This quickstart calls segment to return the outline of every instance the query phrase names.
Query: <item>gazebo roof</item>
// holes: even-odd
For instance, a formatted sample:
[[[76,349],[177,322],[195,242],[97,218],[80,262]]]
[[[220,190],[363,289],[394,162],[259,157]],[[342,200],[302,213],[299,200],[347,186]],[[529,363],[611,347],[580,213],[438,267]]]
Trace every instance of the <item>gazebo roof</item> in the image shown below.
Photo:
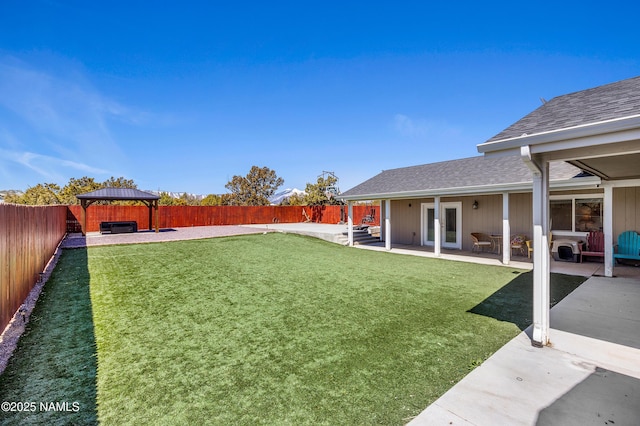
[[[98,190],[75,196],[81,200],[159,200],[159,196],[151,193],[130,188],[103,188]]]

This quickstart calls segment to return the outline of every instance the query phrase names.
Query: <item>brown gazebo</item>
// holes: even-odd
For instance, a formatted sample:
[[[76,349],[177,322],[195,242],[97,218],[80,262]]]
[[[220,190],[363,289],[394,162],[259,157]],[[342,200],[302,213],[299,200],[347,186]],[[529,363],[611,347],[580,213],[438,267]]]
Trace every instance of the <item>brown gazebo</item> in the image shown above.
[[[76,196],[80,201],[82,207],[81,218],[82,234],[86,236],[86,210],[92,204],[98,201],[112,201],[116,200],[133,201],[141,201],[149,207],[149,230],[153,229],[152,225],[153,221],[153,210],[155,209],[156,214],[155,227],[155,231],[159,233],[158,201],[160,197],[154,194],[130,188],[104,188],[98,190]]]

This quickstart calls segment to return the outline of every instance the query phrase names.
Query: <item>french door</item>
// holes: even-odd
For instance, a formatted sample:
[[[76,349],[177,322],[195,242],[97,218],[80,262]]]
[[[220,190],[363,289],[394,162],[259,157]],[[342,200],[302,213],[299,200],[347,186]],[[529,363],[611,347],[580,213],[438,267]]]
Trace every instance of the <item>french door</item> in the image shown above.
[[[462,249],[462,202],[440,202],[441,247],[445,248]],[[422,230],[421,245],[434,246],[435,234],[435,207],[434,203],[423,203],[421,206],[421,226]]]

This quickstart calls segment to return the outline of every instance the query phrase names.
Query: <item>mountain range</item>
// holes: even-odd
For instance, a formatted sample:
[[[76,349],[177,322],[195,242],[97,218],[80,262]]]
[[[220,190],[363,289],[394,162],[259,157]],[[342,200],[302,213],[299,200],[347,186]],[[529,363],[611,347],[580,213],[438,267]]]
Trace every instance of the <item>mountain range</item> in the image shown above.
[[[272,205],[278,205],[282,203],[282,201],[294,195],[306,195],[305,191],[294,188],[287,188],[273,195],[269,200]]]

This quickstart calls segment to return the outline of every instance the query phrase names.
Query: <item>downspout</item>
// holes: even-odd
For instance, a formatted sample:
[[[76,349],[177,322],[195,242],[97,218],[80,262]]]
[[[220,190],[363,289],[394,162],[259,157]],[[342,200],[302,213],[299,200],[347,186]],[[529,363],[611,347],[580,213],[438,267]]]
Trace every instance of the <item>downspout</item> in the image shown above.
[[[532,159],[529,145],[525,146],[521,146],[521,158],[525,164],[532,172],[536,176],[542,176],[542,170],[538,166]]]

